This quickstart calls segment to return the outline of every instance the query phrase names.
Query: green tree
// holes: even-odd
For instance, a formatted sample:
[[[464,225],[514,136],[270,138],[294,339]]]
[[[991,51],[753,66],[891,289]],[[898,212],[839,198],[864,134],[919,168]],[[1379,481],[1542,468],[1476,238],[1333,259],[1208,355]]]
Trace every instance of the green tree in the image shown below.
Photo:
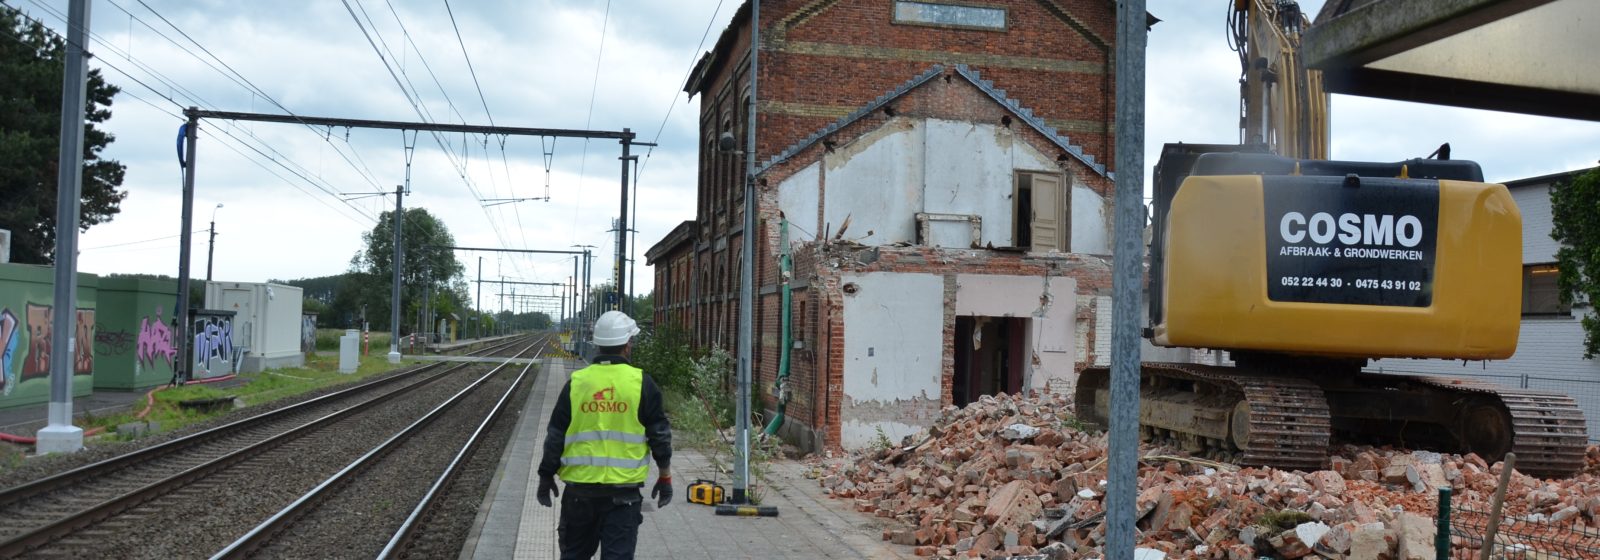
[[[36,21],[26,18],[16,9],[0,5],[0,228],[12,230],[14,262],[51,265],[54,259],[60,116],[65,54],[64,40]],[[127,192],[118,190],[124,178],[125,166],[114,160],[101,159],[100,154],[115,138],[94,126],[109,119],[113,96],[121,90],[105,81],[97,69],[88,73],[85,113],[84,158],[80,220],[81,229],[112,220]]]
[[[1577,176],[1562,184],[1553,185],[1550,192],[1553,222],[1552,238],[1562,244],[1556,254],[1559,270],[1558,285],[1562,302],[1567,304],[1600,302],[1600,210],[1600,167]],[[1593,314],[1586,314],[1581,321],[1585,332],[1584,355],[1587,360],[1600,352],[1600,320]]]
[[[441,316],[467,307],[466,286],[463,275],[465,269],[456,258],[453,250],[446,248],[456,243],[444,223],[423,208],[404,209],[402,233],[405,253],[402,268],[402,330],[413,324],[424,297],[431,290],[434,312]],[[388,328],[393,266],[393,211],[384,211],[372,231],[363,233],[364,249],[352,258],[351,266],[355,283],[346,285],[367,304],[367,318],[375,328]]]

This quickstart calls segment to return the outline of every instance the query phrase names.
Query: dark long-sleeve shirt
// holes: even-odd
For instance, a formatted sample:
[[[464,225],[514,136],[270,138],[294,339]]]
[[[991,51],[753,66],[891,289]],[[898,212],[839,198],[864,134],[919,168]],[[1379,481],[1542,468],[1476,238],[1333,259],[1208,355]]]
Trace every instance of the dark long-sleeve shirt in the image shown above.
[[[647,444],[656,463],[662,470],[669,469],[672,451],[670,423],[665,412],[664,399],[660,390],[647,372],[643,377],[639,407],[637,412],[640,423],[645,427]],[[554,477],[560,466],[560,461],[565,445],[565,434],[571,421],[570,379],[559,393],[548,425],[543,447],[543,455],[537,471],[540,477]],[[627,360],[619,355],[596,356],[594,363],[626,364]]]

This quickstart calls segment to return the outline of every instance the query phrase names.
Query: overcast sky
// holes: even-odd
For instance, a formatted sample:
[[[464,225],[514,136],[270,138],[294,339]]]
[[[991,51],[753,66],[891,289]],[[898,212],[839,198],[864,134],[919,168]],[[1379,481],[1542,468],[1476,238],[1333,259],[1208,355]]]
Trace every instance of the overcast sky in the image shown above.
[[[128,165],[122,213],[82,235],[80,269],[93,273],[136,272],[176,275],[182,174],[174,154],[180,107],[386,120],[460,122],[530,127],[636,131],[642,140],[661,143],[643,162],[638,194],[638,292],[649,292],[652,280],[642,252],[694,211],[696,112],[679,92],[690,63],[715,42],[740,0],[605,0],[453,1],[454,28],[444,0],[335,1],[94,0],[92,64],[122,89],[107,127],[117,138],[105,155]],[[195,229],[205,230],[218,203],[215,278],[224,281],[258,281],[338,274],[347,270],[376,214],[394,204],[391,196],[343,201],[335,194],[391,190],[406,179],[405,142],[400,131],[326,129],[207,120],[201,126],[195,206]],[[467,137],[423,134],[416,139],[407,206],[422,206],[443,218],[461,246],[565,250],[576,244],[597,245],[596,284],[611,271],[614,238],[608,233],[619,206],[619,143],[599,140]],[[1456,158],[1478,160],[1491,180],[1515,179],[1595,165],[1600,124],[1338,96],[1332,102],[1333,158],[1390,161],[1426,155],[1443,142],[1451,142]],[[1237,142],[1237,60],[1224,41],[1224,10],[1232,1],[1152,0],[1148,9],[1163,20],[1150,34],[1146,163],[1152,166],[1162,142]],[[546,282],[563,280],[572,273],[571,257],[460,252],[471,281],[483,256],[484,277]],[[66,0],[2,0],[61,30]],[[206,235],[195,236],[194,276],[206,273]],[[474,198],[541,198],[484,209]],[[485,289],[485,307],[495,309],[494,289]],[[1301,7],[1314,14],[1323,2],[1310,0]]]

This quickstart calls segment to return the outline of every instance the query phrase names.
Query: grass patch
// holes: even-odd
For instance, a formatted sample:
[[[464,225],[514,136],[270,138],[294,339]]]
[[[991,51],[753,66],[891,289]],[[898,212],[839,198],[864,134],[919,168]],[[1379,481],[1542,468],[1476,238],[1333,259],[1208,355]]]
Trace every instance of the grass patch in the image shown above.
[[[344,335],[345,329],[316,329],[316,349],[320,351],[337,351],[339,347],[339,338]],[[371,339],[371,348],[375,350],[382,349],[386,352],[390,343],[390,332],[372,331],[370,335]]]
[[[155,394],[155,403],[145,420],[138,420],[134,415],[145,407],[137,403],[130,412],[107,416],[85,416],[81,424],[84,428],[105,427],[107,440],[117,441],[133,439],[129,434],[118,434],[114,432],[119,425],[137,422],[148,422],[160,431],[169,431],[225,414],[231,407],[209,412],[202,412],[180,407],[178,403],[191,400],[233,397],[241,399],[245,405],[252,406],[294,396],[322,388],[349,383],[418,362],[403,362],[399,365],[390,365],[383,354],[363,358],[356,374],[340,374],[337,356],[309,356],[304,367],[278,369],[239,375],[244,384],[221,388],[214,384],[193,384],[161,390]]]

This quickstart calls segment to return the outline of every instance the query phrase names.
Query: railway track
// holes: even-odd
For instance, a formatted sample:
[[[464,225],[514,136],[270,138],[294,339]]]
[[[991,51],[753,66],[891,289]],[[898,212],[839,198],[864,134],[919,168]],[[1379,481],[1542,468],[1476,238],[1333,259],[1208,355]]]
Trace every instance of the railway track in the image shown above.
[[[461,388],[468,373],[485,369],[485,364],[443,362],[419,367],[301,403],[1,491],[0,512],[9,522],[0,527],[0,557],[34,556],[41,557],[167,557],[211,554],[258,520],[263,503],[275,503],[296,484],[283,476],[315,472],[315,465],[346,460],[351,448],[403,423],[385,416],[387,409],[426,409]],[[548,343],[548,337],[518,339],[475,353],[486,356],[514,352],[517,356]],[[220,543],[207,548],[205,542],[220,539]]]
[[[451,481],[514,399],[528,384],[530,364],[517,369],[508,362],[491,370],[416,421],[344,467],[215,555],[214,559],[258,557],[272,558],[320,556],[333,549],[352,556],[398,557],[401,552],[415,552],[411,536],[430,521],[431,505],[446,493]],[[459,554],[460,542],[433,548],[416,557],[444,557]],[[461,435],[471,433],[464,443]]]

